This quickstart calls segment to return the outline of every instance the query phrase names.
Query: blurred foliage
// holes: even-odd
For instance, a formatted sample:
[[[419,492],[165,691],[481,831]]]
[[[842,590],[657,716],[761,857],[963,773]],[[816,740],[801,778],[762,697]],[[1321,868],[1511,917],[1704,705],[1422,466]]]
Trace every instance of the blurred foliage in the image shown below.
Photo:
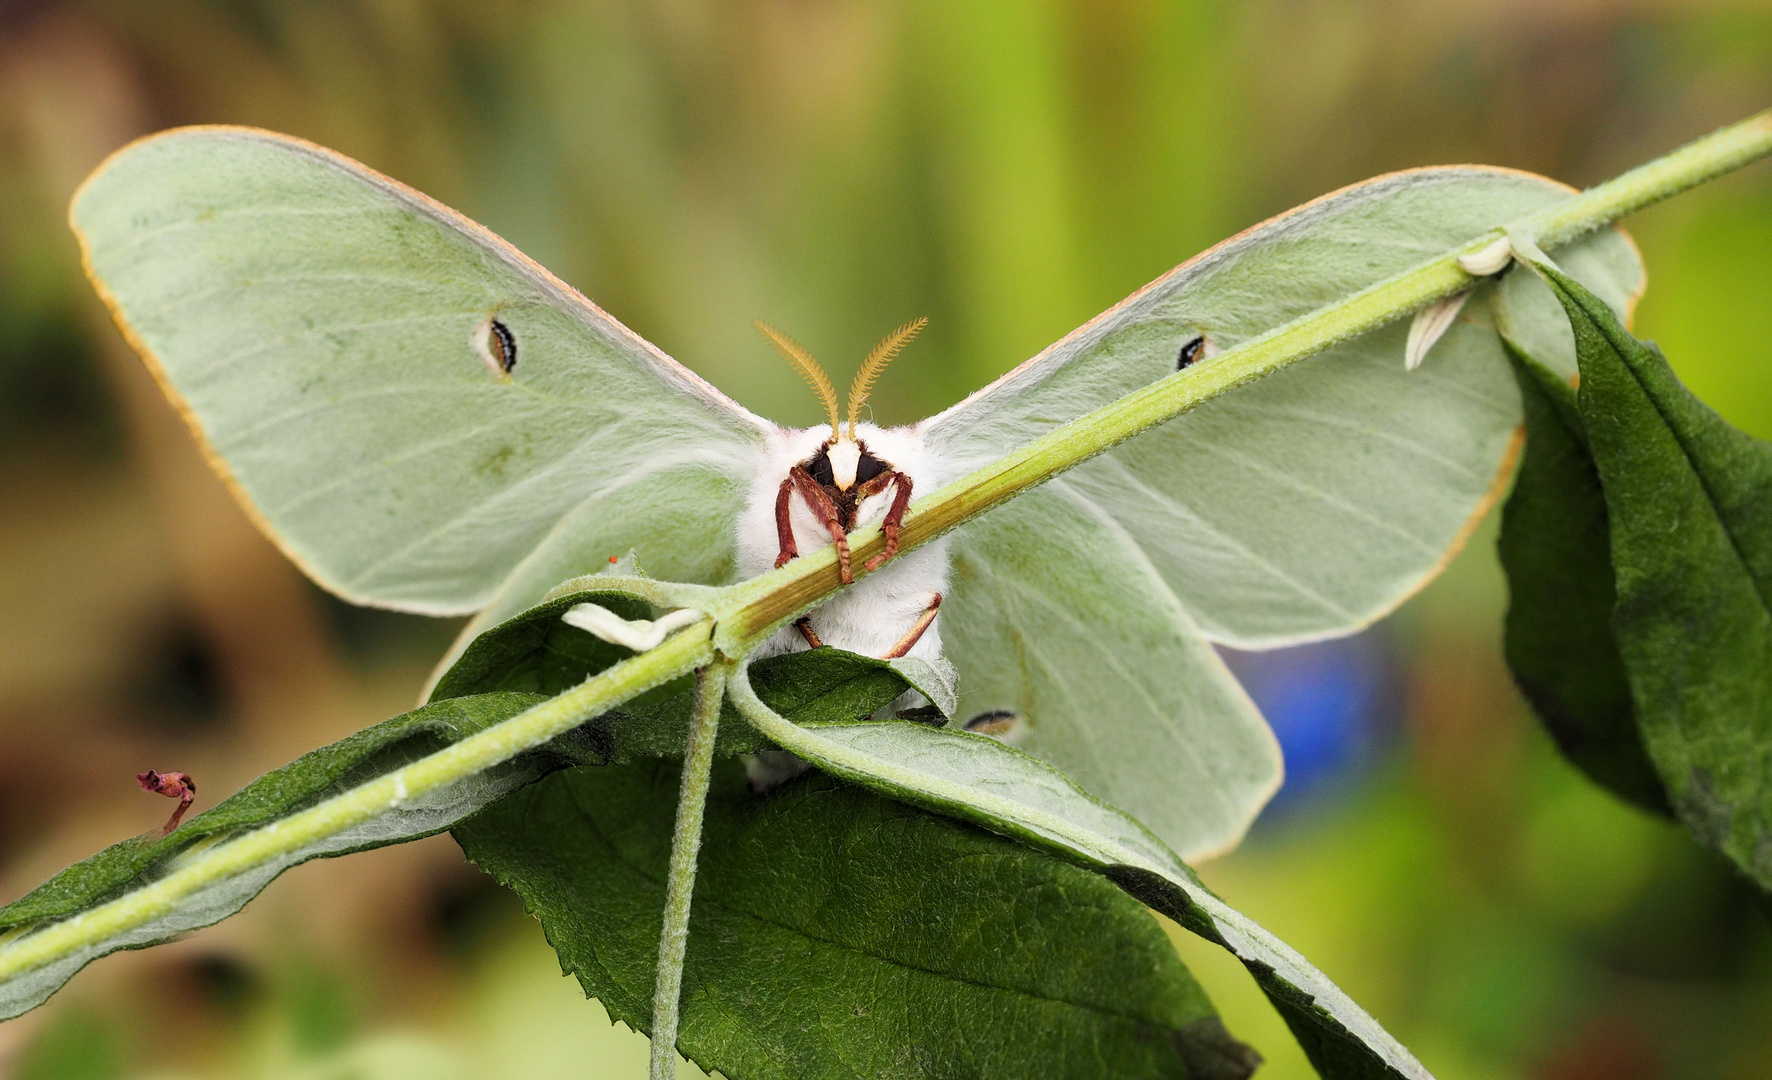
[[[17,1080],[114,1080],[125,1075],[112,1032],[102,1018],[86,1008],[76,1006],[60,1010],[19,1058],[14,1074]]]
[[[0,789],[0,901],[165,815],[131,778],[145,766],[190,770],[212,801],[280,762],[407,707],[449,625],[344,608],[306,588],[229,506],[93,305],[62,217],[71,188],[107,152],[136,134],[180,123],[250,123],[299,134],[349,153],[483,220],[669,352],[768,416],[809,424],[817,406],[748,327],[764,316],[806,342],[840,377],[885,330],[921,313],[933,321],[874,397],[880,421],[906,422],[957,399],[1210,242],[1295,203],[1387,169],[1460,160],[1512,165],[1586,185],[1772,101],[1772,9],[1750,0],[1506,0],[1475,6],[1412,0],[978,0],[477,0],[80,0],[0,4],[0,528],[0,762],[35,781]],[[1681,835],[1587,786],[1534,733],[1500,663],[1501,592],[1486,529],[1451,572],[1393,622],[1368,702],[1399,701],[1400,722],[1353,723],[1357,746],[1316,754],[1340,773],[1299,793],[1241,852],[1205,868],[1212,884],[1323,967],[1447,1080],[1528,1076],[1548,1080],[1772,1076],[1772,943],[1747,891]],[[98,963],[41,1012],[0,1027],[0,1077],[228,1077],[642,1075],[645,1042],[581,1001],[532,927],[441,839],[293,871],[236,919],[175,945]],[[1691,388],[1738,426],[1772,438],[1772,170],[1762,165],[1649,212],[1632,224],[1651,271],[1636,330],[1663,343]],[[1234,960],[1178,937],[1233,1029],[1269,1057],[1264,1077],[1308,1076],[1302,1057]]]

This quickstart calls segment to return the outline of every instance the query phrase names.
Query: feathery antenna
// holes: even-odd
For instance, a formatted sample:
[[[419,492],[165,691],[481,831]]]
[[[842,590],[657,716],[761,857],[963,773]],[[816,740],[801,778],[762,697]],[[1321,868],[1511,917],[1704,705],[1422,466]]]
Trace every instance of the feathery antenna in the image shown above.
[[[753,326],[770,340],[786,359],[797,368],[826,409],[833,441],[839,438],[839,413],[836,392],[827,374],[806,349],[793,339],[762,320],[756,320]],[[853,435],[853,421],[850,429]]]
[[[871,350],[852,382],[848,397],[848,422],[849,438],[853,441],[855,437],[855,427],[862,406],[865,402],[874,383],[889,363],[918,333],[928,322],[927,317],[921,317],[897,328]]]

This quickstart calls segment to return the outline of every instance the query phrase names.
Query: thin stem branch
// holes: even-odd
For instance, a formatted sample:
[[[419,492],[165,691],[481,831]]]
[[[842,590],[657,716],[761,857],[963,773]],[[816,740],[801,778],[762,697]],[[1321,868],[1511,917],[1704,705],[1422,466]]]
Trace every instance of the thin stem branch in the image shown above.
[[[1510,232],[1562,245],[1646,206],[1772,153],[1772,110],[1767,110],[1522,220],[1472,238],[1468,243],[1146,386],[1058,428],[912,504],[899,535],[901,555],[1010,498],[1146,430],[1192,410],[1240,386],[1298,362],[1339,343],[1405,317],[1435,301],[1470,287],[1477,280],[1458,266],[1458,256],[1480,250]],[[715,643],[724,655],[738,656],[840,587],[834,550],[826,547],[734,588],[731,602],[743,604],[739,611],[722,612]],[[885,546],[879,525],[850,533],[851,564],[860,566]]]
[[[656,649],[610,668],[585,684],[480,734],[309,809],[192,856],[172,874],[130,894],[0,946],[0,982],[73,954],[171,912],[182,899],[208,885],[286,856],[394,807],[399,801],[482,771],[583,722],[650,687],[714,662],[744,657],[774,629],[825,599],[840,587],[834,549],[828,547],[692,605],[715,616],[681,632]],[[1075,420],[914,503],[900,536],[900,552],[908,551],[994,506],[1123,441],[1249,382],[1470,286],[1473,279],[1457,265],[1457,256],[1479,250],[1505,233],[1499,228],[1385,281],[1156,382]],[[1772,110],[1726,128],[1509,227],[1516,233],[1555,246],[1607,225],[1624,215],[1772,153]],[[850,535],[853,562],[862,564],[885,544],[880,528],[872,526]]]
[[[689,917],[718,726],[727,680],[727,666],[712,664],[697,670],[693,717],[687,740],[668,874],[656,978],[651,1039],[650,1080],[671,1080],[675,1075],[676,1038],[679,1025],[681,986],[689,927]]]
[[[1592,222],[1598,218],[1601,224],[1616,220],[1696,186],[1728,174],[1772,153],[1772,108],[1717,131],[1592,188],[1573,199],[1542,211],[1520,224],[1543,247],[1560,246],[1599,226]]]
[[[653,650],[618,663],[577,686],[518,715],[426,757],[298,813],[191,855],[175,870],[147,886],[18,939],[0,951],[0,981],[34,969],[172,912],[183,899],[213,884],[298,851],[439,788],[492,767],[573,728],[632,697],[715,658],[710,644],[711,618],[680,631]]]

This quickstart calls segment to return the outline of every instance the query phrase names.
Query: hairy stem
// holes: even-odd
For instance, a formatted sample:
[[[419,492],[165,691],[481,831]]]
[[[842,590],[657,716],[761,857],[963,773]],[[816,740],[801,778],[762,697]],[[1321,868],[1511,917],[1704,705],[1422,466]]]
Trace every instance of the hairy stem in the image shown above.
[[[653,1007],[650,1067],[650,1080],[670,1080],[675,1074],[675,1048],[680,1012],[681,983],[688,935],[690,910],[718,725],[727,679],[726,665],[712,664],[697,671],[693,718],[687,741],[667,880],[666,903],[663,915]]]
[[[1395,276],[1155,382],[1057,428],[1017,450],[913,503],[899,534],[899,553],[907,552],[1008,499],[1152,427],[1172,419],[1246,383],[1294,364],[1334,345],[1410,315],[1430,303],[1470,287],[1476,279],[1458,265],[1458,256],[1481,250],[1506,234],[1534,237],[1547,244],[1562,244],[1615,222],[1623,216],[1772,153],[1772,109],[1717,132],[1541,212],[1486,233]],[[741,655],[784,623],[809,609],[840,585],[834,552],[827,547],[734,588],[733,601],[744,605],[736,612],[723,612],[715,643],[726,656]],[[885,546],[881,526],[873,525],[848,535],[852,563],[859,566]]]
[[[476,774],[571,729],[646,690],[712,660],[711,619],[704,619],[672,636],[655,649],[612,666],[578,686],[493,727],[310,808],[187,857],[175,870],[149,885],[16,940],[0,951],[0,981],[39,967],[172,912],[183,899],[208,886],[309,846],[445,785]]]
[[[904,553],[1052,476],[1218,396],[1470,286],[1474,280],[1456,261],[1507,234],[1558,245],[1610,224],[1622,216],[1772,153],[1771,110],[1717,132],[1538,214],[1471,239],[1468,243],[1082,416],[913,504],[899,538]],[[776,628],[825,599],[841,586],[834,548],[826,548],[692,605],[714,616],[686,629],[650,652],[610,668],[574,690],[453,746],[288,818],[191,856],[172,873],[133,893],[0,945],[0,982],[63,958],[171,912],[183,898],[208,885],[287,855],[388,810],[398,801],[482,771],[583,722],[644,690],[722,659],[741,659]],[[884,548],[884,534],[874,525],[849,535],[854,561],[859,564]]]

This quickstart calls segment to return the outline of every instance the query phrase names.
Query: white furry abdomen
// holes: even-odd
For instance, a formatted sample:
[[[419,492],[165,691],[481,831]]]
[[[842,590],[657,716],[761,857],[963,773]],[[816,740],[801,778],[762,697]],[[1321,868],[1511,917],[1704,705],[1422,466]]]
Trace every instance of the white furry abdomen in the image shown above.
[[[857,580],[809,614],[811,628],[824,644],[867,655],[881,657],[903,638],[937,594],[947,591],[948,556],[945,538],[889,560],[878,571],[864,575],[859,558],[852,564]],[[780,548],[774,511],[780,486],[792,467],[812,457],[828,437],[829,428],[780,429],[758,455],[749,497],[737,521],[737,554],[741,576],[748,579],[774,568]],[[908,428],[884,429],[861,423],[855,433],[869,451],[912,479],[914,494],[926,494],[941,482],[914,431]],[[791,524],[799,554],[803,556],[833,544],[827,527],[798,494],[791,497]],[[784,627],[756,652],[758,657],[809,648],[803,636],[791,626]],[[861,503],[856,527],[881,521],[891,503],[892,488]],[[939,616],[906,655],[931,659],[941,655]]]

